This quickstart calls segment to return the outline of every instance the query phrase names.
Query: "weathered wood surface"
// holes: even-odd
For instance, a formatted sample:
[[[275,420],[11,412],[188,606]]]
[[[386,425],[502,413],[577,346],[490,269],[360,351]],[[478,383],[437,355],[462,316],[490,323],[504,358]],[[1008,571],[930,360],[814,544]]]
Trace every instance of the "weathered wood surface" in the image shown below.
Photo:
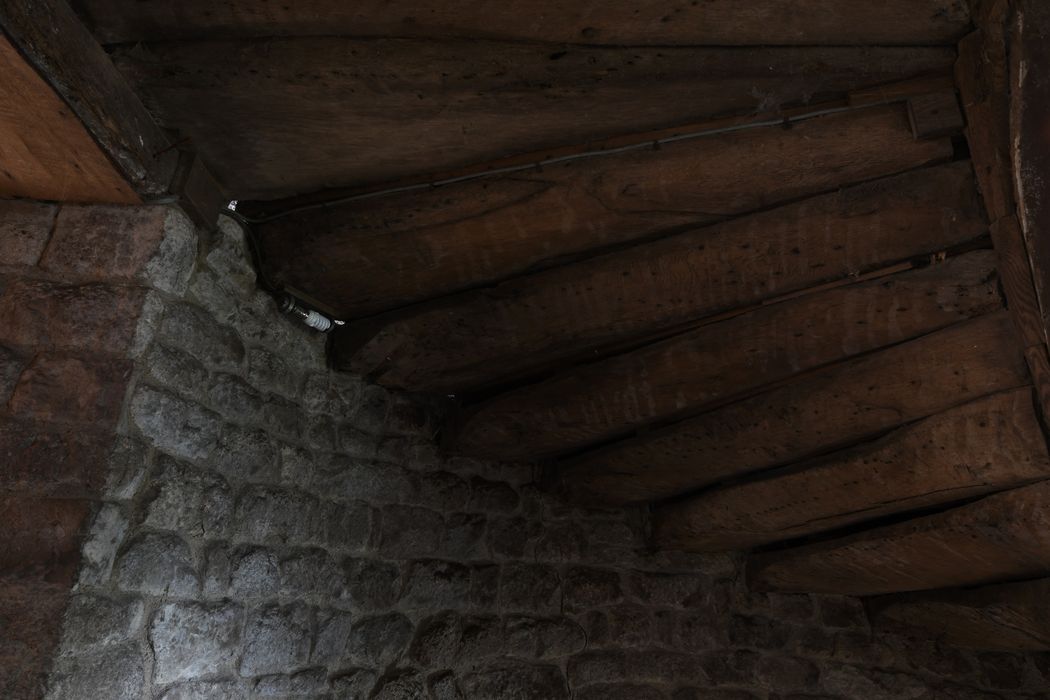
[[[1050,651],[1050,579],[1042,579],[995,585],[966,590],[952,590],[905,594],[876,598],[868,602],[869,612],[877,629],[912,632],[917,628],[955,647],[1010,651]]]
[[[1029,254],[1034,282],[1040,305],[1044,342],[1050,323],[1050,241],[1047,232],[1050,227],[1050,195],[1047,191],[1047,183],[1050,176],[1050,7],[1044,1],[1017,0],[1018,15],[1009,46],[1012,69],[1007,93],[1011,99],[1009,144],[1012,148],[1012,169],[1003,175],[1013,178],[1016,187],[1017,207]]]
[[[952,148],[946,140],[917,144],[910,134],[902,105],[827,116],[802,122],[787,130],[770,126],[669,144],[658,151],[642,150],[548,167],[541,173],[530,172],[404,195],[367,200],[348,207],[311,211],[258,227],[267,276],[321,299],[346,317],[355,317],[507,277],[554,260],[672,230],[707,223],[815,193],[917,167],[949,157]]]
[[[92,203],[136,203],[140,199],[94,141],[80,122],[52,89],[18,53],[16,49],[0,34],[0,197],[24,197],[37,199]]]
[[[968,162],[962,162],[871,182],[764,212],[504,282],[498,286],[356,324],[337,334],[334,345],[337,365],[356,373],[372,375],[380,383],[419,390],[455,391],[587,353],[619,340],[649,333],[869,270],[875,266],[942,249],[976,237],[986,230]],[[349,276],[343,284],[352,284],[360,278]]]
[[[1050,477],[1050,459],[1034,408],[1030,386],[988,396],[894,430],[881,438],[745,482],[718,488],[659,507],[654,513],[653,541],[658,548],[708,552],[739,550],[833,530],[898,513],[913,511],[999,491]]]
[[[652,502],[738,476],[792,463],[868,439],[894,427],[932,415],[981,396],[1026,385],[1030,381],[1008,313],[1003,311],[949,327],[915,340],[810,373],[774,389],[659,430],[591,452],[558,467],[554,476],[560,491],[571,499],[605,505]]]
[[[167,191],[177,163],[177,154],[169,148],[170,140],[158,126],[105,53],[64,0],[12,0],[0,3],[0,29],[55,90],[117,166],[136,192],[143,195],[161,194]],[[8,110],[21,105],[7,105]]]
[[[873,595],[951,587],[961,587],[1046,576],[1050,571],[1050,483],[1046,481],[991,496],[947,511],[829,541],[781,551],[752,556],[748,577],[757,589],[855,595]]]
[[[909,119],[916,138],[940,138],[962,132],[965,122],[955,91],[951,89],[913,97],[908,100]]]
[[[454,437],[454,449],[468,455],[512,459],[545,457],[620,437],[648,424],[680,418],[741,394],[848,357],[913,338],[1002,307],[994,273],[994,253],[979,250],[932,267],[795,298],[692,331],[640,349],[571,370],[550,379],[499,395],[477,407]]]
[[[860,88],[849,93],[847,97],[847,102],[850,106],[859,107],[881,104],[889,101],[906,100],[912,97],[941,91],[955,89],[955,76],[951,73],[922,76],[906,80]]]
[[[888,0],[878,3],[862,0],[713,0],[693,4],[656,0],[577,1],[541,0],[518,4],[487,0],[454,3],[447,0],[367,0],[350,3],[339,0],[299,0],[293,3],[268,3],[251,0],[80,0],[77,5],[103,43],[125,43],[178,39],[323,35],[486,38],[575,44],[736,45],[912,45],[953,43],[968,28],[969,16],[965,3],[954,0]]]
[[[436,171],[560,145],[592,141],[617,134],[663,128],[704,118],[824,100],[862,86],[939,72],[954,63],[954,50],[943,48],[631,48],[580,47],[552,52],[550,46],[525,43],[314,37],[249,41],[166,42],[118,49],[113,58],[164,124],[185,134],[237,199],[273,198],[326,188],[389,180],[420,173],[421,167]]]

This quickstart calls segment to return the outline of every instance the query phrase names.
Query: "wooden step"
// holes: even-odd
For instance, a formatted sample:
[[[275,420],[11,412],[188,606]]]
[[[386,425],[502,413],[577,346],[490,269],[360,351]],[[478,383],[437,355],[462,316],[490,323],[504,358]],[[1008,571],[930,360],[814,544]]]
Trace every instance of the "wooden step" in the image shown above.
[[[988,586],[971,589],[937,591],[880,597],[868,601],[869,614],[876,629],[914,633],[918,631],[935,637],[954,647],[1009,651],[1050,651],[1050,579],[1041,579]]]
[[[874,595],[952,587],[963,587],[1050,575],[1050,482],[1043,482],[994,495],[950,510],[824,542],[752,556],[749,565],[749,578],[756,589],[854,595]]]
[[[261,3],[256,0],[181,0],[177,5],[137,0],[81,0],[77,5],[102,43],[131,43],[185,39],[324,35],[433,37],[491,38],[573,44],[689,46],[708,45],[919,45],[955,42],[970,25],[966,4],[951,0],[886,0],[877,4],[862,0],[748,0],[705,0],[701,3],[674,3],[663,0],[616,2],[533,0],[526,4],[495,2],[456,3],[445,0],[315,0],[293,3]]]
[[[335,337],[337,364],[350,371],[370,375],[382,384],[421,390],[455,392],[516,372],[525,372],[572,356],[589,358],[591,350],[833,280],[879,265],[951,246],[971,239],[986,231],[970,164],[959,162],[887,178],[577,263],[514,279],[492,288],[454,298],[421,310],[352,325]]]
[[[699,412],[709,405],[819,367],[892,344],[905,341],[1002,307],[994,276],[994,252],[977,251],[931,267],[795,298],[692,331],[641,349],[587,365],[542,382],[503,394],[479,406],[465,421],[453,444],[456,450],[468,455],[507,459],[533,458],[552,455],[619,437],[648,424]]]
[[[1008,311],[1001,311],[799,377],[782,386],[650,433],[587,453],[558,467],[556,475],[560,490],[568,497],[583,502],[605,505],[651,502],[760,470],[785,465],[855,443],[978,397],[1028,384],[1030,380]]]
[[[738,550],[838,529],[891,515],[970,498],[1050,478],[1050,459],[1034,407],[1030,386],[981,398],[900,428],[878,439],[751,481],[719,488],[655,509],[653,539],[658,548],[706,552]]]

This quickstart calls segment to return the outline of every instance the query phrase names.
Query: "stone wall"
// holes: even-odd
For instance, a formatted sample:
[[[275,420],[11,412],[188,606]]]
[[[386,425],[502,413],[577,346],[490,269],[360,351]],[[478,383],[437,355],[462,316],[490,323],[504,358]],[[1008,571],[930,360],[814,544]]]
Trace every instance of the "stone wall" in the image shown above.
[[[108,699],[221,700],[234,698],[640,700],[964,699],[1041,697],[1050,668],[1037,657],[977,654],[942,648],[935,643],[871,634],[859,602],[842,598],[751,594],[743,585],[739,560],[732,556],[694,556],[646,551],[646,514],[635,510],[583,511],[538,490],[532,466],[482,463],[442,456],[433,443],[434,419],[407,398],[325,368],[323,338],[278,316],[270,299],[256,290],[240,230],[225,219],[219,237],[202,249],[190,278],[175,285],[153,286],[133,334],[132,364],[101,500],[94,511],[48,692],[50,700]]]
[[[179,295],[195,263],[194,231],[180,213],[166,209],[62,206],[0,199],[0,471],[0,698],[39,697],[60,629],[61,614],[77,570],[81,531],[106,480],[108,458],[138,347],[137,321],[152,287]]]

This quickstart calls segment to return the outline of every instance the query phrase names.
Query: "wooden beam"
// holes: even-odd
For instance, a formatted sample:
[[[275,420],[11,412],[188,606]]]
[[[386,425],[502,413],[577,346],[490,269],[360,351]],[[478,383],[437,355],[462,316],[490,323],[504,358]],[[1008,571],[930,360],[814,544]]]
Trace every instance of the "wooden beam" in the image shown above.
[[[928,333],[1002,307],[994,276],[994,254],[980,250],[933,267],[799,297],[686,333],[662,342],[572,370],[548,380],[497,396],[479,407],[467,419],[452,443],[457,451],[467,455],[511,459],[549,456],[620,437],[648,424],[676,419],[805,371]]]
[[[1001,311],[874,353],[810,373],[774,389],[656,431],[591,452],[556,467],[553,475],[559,489],[567,498],[592,504],[618,505],[659,500],[750,473],[796,462],[871,438],[897,426],[929,416],[981,396],[1026,385],[1030,381],[1009,316]]]
[[[136,194],[65,104],[4,37],[0,34],[0,197],[16,197],[73,202],[130,204],[140,201]]]
[[[900,428],[881,438],[745,482],[714,489],[655,509],[653,539],[658,548],[706,552],[739,550],[829,531],[893,515],[1000,491],[1050,477],[1050,456],[1034,409],[1030,386],[982,398]]]
[[[329,188],[390,180],[562,145],[598,140],[619,134],[663,128],[711,117],[767,110],[830,99],[862,86],[940,72],[955,61],[952,49],[900,47],[866,48],[638,48],[576,47],[555,51],[543,44],[325,37],[227,41],[164,42],[118,49],[114,60],[166,126],[182,131],[237,199],[264,199]]]
[[[1044,576],[1050,573],[1050,482],[1042,482],[992,496],[947,511],[829,541],[752,556],[749,565],[749,579],[756,589],[854,595],[873,595],[951,587],[963,587]]]
[[[965,590],[949,590],[880,597],[868,601],[869,614],[876,629],[895,632],[920,632],[933,636],[954,647],[1007,651],[1050,651],[1050,579],[1041,579],[989,586]]]
[[[256,0],[183,0],[176,5],[158,0],[82,0],[78,4],[102,42],[123,43],[185,39],[322,35],[487,38],[551,42],[560,44],[751,45],[840,45],[945,44],[954,42],[968,28],[969,16],[965,4],[952,0],[887,0],[876,5],[865,0],[751,0],[744,5],[736,0],[707,0],[701,3],[674,3],[667,0],[559,2],[555,0],[537,0],[519,5],[487,0],[465,3],[442,0],[367,0],[350,3],[333,0],[300,0],[294,3],[261,3]]]
[[[910,123],[915,137],[921,139],[940,138],[963,132],[965,121],[955,91],[950,89],[910,98],[907,103]]]
[[[808,120],[788,130],[766,127],[670,144],[657,151],[638,151],[554,166],[543,171],[401,196],[370,200],[353,207],[316,211],[258,227],[267,276],[319,298],[349,318],[499,279],[594,249],[644,238],[660,232],[706,223],[863,180],[871,179],[946,158],[952,152],[948,141],[917,143],[911,138],[902,107],[890,106]],[[483,295],[490,298],[522,296],[513,282]],[[390,348],[379,350],[385,359]]]
[[[135,191],[142,195],[154,195],[166,193],[175,171],[178,155],[170,148],[171,142],[156,124],[105,53],[64,0],[13,0],[0,3],[0,29],[29,62],[57,92],[113,161]]]
[[[526,373],[574,356],[583,356],[615,341],[659,330],[861,272],[888,261],[898,261],[971,240],[985,230],[968,163],[956,163],[856,186],[834,193],[565,266],[510,280],[497,286],[355,324],[335,335],[334,354],[338,367],[373,377],[380,383],[420,390],[456,391],[518,373]],[[264,258],[272,261],[295,260],[298,267],[308,256],[287,249],[291,239],[283,234],[277,246],[273,238],[263,239]],[[361,283],[362,275],[340,277],[343,290]],[[333,296],[311,287],[312,296],[326,301]],[[306,246],[311,251],[327,250],[329,260],[333,246]],[[386,275],[382,281],[411,279]]]

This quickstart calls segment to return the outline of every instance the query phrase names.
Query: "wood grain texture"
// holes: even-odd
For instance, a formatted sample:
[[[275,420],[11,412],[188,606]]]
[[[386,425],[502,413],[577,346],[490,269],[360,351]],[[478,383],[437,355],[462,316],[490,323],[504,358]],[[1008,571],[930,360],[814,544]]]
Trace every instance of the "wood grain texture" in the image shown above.
[[[24,60],[6,38],[0,35],[0,197],[22,197],[45,200],[92,203],[137,203],[140,199],[91,137],[77,118],[46,82]]]
[[[177,39],[322,35],[487,38],[577,44],[734,45],[837,45],[950,44],[968,28],[969,14],[965,3],[954,0],[887,0],[878,4],[860,0],[713,0],[690,3],[656,0],[559,2],[555,0],[534,0],[526,4],[509,4],[492,0],[453,2],[446,0],[367,0],[351,3],[334,0],[300,0],[294,3],[263,3],[256,0],[183,0],[175,4],[164,0],[80,0],[76,4],[104,44]]]
[[[798,377],[785,385],[673,425],[583,455],[556,468],[555,479],[560,491],[573,500],[604,505],[650,502],[674,496],[724,480],[791,463],[868,439],[885,431],[991,393],[1024,386],[1030,381],[1008,313],[1003,310],[911,341]]]
[[[123,48],[114,53],[115,61],[164,124],[185,134],[236,199],[273,198],[325,188],[391,180],[561,145],[592,141],[627,132],[652,130],[721,115],[773,110],[780,106],[817,102],[862,86],[939,72],[954,62],[954,51],[941,48],[650,48],[630,49],[582,47],[552,52],[550,46],[518,43],[317,37],[243,41],[171,42]]]
[[[913,97],[908,100],[909,117],[915,137],[923,139],[940,138],[963,132],[965,121],[954,90],[944,90],[942,91]]]
[[[115,164],[136,192],[143,195],[163,194],[167,191],[177,164],[177,155],[170,147],[170,140],[158,126],[105,53],[64,0],[14,0],[0,3],[0,28],[10,41],[55,90]]]
[[[641,426],[699,412],[706,406],[848,357],[913,338],[1001,307],[991,251],[977,251],[929,268],[804,296],[769,306],[630,352],[575,369],[541,382],[502,394],[480,405],[466,420],[453,442],[455,450],[469,455],[511,459],[544,457],[626,435]]]
[[[767,127],[670,144],[658,151],[644,150],[564,164],[509,177],[360,202],[354,206],[303,213],[258,227],[266,275],[323,301],[348,318],[500,279],[561,258],[653,235],[657,232],[706,223],[855,182],[894,173],[948,157],[952,149],[947,141],[916,143],[909,132],[903,107],[889,106],[804,121],[789,130]],[[515,293],[496,289],[494,295]]]
[[[880,631],[914,633],[919,630],[927,636],[932,636],[954,647],[1008,651],[1050,651],[1050,579],[1041,579],[995,585],[966,590],[951,590],[904,594],[875,598],[868,602],[869,614],[876,629]]]
[[[336,362],[352,372],[371,375],[382,384],[414,389],[458,391],[515,372],[523,372],[607,346],[612,342],[649,333],[869,270],[888,261],[897,261],[977,237],[986,229],[968,162],[960,162],[859,185],[841,191],[531,275],[515,278],[496,286],[421,308],[355,325],[335,336]]]
[[[757,589],[855,595],[875,595],[950,587],[962,587],[1044,576],[1050,573],[1050,482],[1043,482],[983,498],[973,503],[898,524],[873,529],[852,536],[781,551],[754,555],[749,562],[749,580]]]
[[[1050,459],[1034,408],[1030,386],[982,398],[900,428],[876,440],[746,482],[714,489],[658,508],[654,511],[653,540],[658,548],[708,552],[739,550],[829,531],[891,515],[988,494],[1050,477]]]

